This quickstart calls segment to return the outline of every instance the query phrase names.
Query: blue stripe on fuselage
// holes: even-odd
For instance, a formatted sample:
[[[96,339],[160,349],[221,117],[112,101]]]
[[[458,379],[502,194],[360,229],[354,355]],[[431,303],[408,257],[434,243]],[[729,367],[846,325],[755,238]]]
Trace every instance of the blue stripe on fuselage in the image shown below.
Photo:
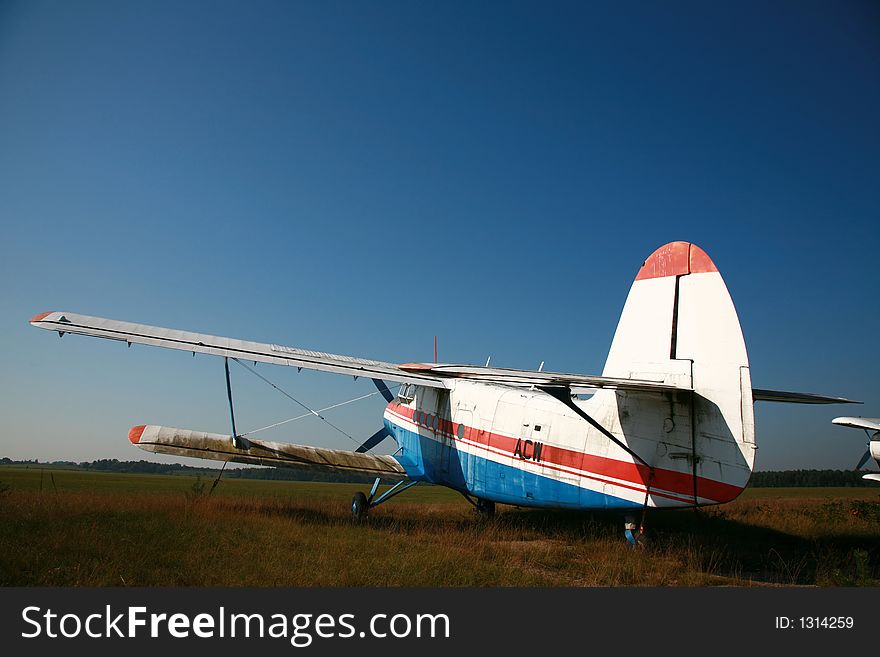
[[[401,448],[393,456],[403,467],[410,479],[443,485],[486,499],[519,506],[579,508],[584,509],[630,509],[641,508],[642,504],[591,490],[553,478],[528,472],[523,469],[457,450],[450,440],[445,441],[434,435],[427,436],[419,434],[385,419],[385,426]]]

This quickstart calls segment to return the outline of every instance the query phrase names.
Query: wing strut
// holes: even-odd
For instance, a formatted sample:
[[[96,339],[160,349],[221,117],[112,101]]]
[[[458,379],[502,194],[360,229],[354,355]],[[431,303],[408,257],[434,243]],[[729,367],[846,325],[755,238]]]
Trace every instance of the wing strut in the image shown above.
[[[233,400],[230,377],[230,373],[228,365],[228,357],[224,357],[225,376],[227,392],[230,414],[232,430],[232,442],[234,447],[238,449],[242,449],[246,448],[243,440],[239,436],[236,430]]]
[[[395,399],[393,394],[383,380],[375,378],[372,378],[372,381],[382,395],[389,404]]]
[[[370,450],[384,440],[384,438],[390,435],[388,429],[384,426],[383,426],[355,450],[356,453],[364,453]]]

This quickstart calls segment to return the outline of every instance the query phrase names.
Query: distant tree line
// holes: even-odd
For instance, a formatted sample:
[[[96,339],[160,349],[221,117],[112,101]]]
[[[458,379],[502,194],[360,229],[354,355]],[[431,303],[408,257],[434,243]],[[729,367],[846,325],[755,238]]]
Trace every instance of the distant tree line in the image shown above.
[[[77,463],[68,461],[41,462],[37,460],[16,461],[5,457],[0,460],[0,465],[8,465],[101,472],[167,475],[214,476],[220,473],[220,468],[194,467],[173,463],[169,464],[144,461],[120,461],[116,459],[102,459],[94,461]],[[263,468],[226,468],[223,478],[302,481],[322,481],[340,483],[372,483],[374,477],[352,473],[329,473],[302,469],[269,467]]]
[[[106,472],[167,475],[216,476],[220,468],[194,467],[173,463],[169,464],[144,461],[120,461],[116,459],[102,459],[94,461],[77,463],[68,461],[41,462],[37,460],[25,461],[15,461],[8,458],[1,458],[0,465],[9,465]],[[878,486],[861,478],[865,471],[837,470],[787,470],[783,471],[759,471],[752,473],[749,487],[853,487]],[[353,473],[338,474],[288,468],[228,468],[224,473],[224,478],[273,480],[369,483],[374,479],[370,476]]]
[[[785,471],[757,471],[753,473],[749,483],[749,487],[858,487],[877,486],[877,484],[861,479],[865,471],[842,470],[787,470]]]

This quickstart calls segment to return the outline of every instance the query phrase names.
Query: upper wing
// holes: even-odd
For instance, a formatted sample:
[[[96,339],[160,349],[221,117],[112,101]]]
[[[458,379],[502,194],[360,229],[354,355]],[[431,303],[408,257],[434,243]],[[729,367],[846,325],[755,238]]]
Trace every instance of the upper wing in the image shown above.
[[[441,378],[427,373],[405,371],[396,364],[314,351],[275,344],[267,344],[133,323],[63,312],[49,312],[36,315],[30,322],[33,326],[62,333],[71,333],[180,350],[275,364],[295,366],[302,368],[416,384],[431,387],[445,387]]]
[[[754,401],[766,401],[792,403],[813,404],[859,403],[863,402],[840,397],[820,395],[812,393],[803,393],[782,391],[761,389],[752,389]]]
[[[409,383],[431,387],[446,388],[445,381],[458,378],[465,378],[484,382],[511,385],[566,386],[573,390],[603,388],[644,391],[689,390],[657,381],[471,366],[412,363],[401,365],[373,360],[331,354],[275,344],[267,344],[64,312],[47,312],[35,316],[30,322],[33,326],[62,333],[78,334],[135,343],[261,362],[294,366],[302,368]]]
[[[394,479],[406,479],[407,475],[401,465],[391,456],[377,455],[309,446],[248,439],[243,448],[234,447],[231,436],[151,425],[142,425],[131,428],[129,438],[132,443],[146,451],[171,455],[242,463],[251,465],[274,466],[330,472],[356,472],[378,477]]]
[[[46,312],[35,316],[30,323],[37,327],[64,333],[71,333],[141,344],[316,370],[374,378],[440,388],[448,387],[445,382],[454,379],[468,379],[495,384],[570,388],[572,392],[602,388],[648,392],[691,390],[689,386],[672,384],[659,380],[632,378],[628,379],[587,375],[462,365],[411,363],[401,365],[385,362],[326,353],[275,344],[267,344],[63,312]],[[800,403],[858,403],[848,399],[811,394],[753,389],[754,400]]]
[[[461,365],[409,363],[399,367],[408,372],[424,372],[442,377],[461,378],[510,385],[529,385],[543,387],[568,387],[574,392],[599,388],[646,392],[679,391],[689,391],[693,389],[688,386],[656,380],[632,378],[627,379],[599,376]],[[753,400],[758,401],[770,401],[794,403],[824,404],[833,403],[862,403],[841,397],[814,394],[758,389],[753,389]],[[663,377],[663,373],[656,373],[657,378]]]
[[[466,379],[494,384],[549,387],[568,387],[574,392],[581,390],[593,390],[599,388],[638,391],[656,391],[688,390],[692,388],[645,379],[629,379],[588,375],[488,367],[461,365],[414,363],[407,363],[399,366],[402,370],[414,373],[419,372],[447,378]]]
[[[880,418],[846,417],[839,417],[832,420],[834,424],[847,427],[855,428],[859,428],[871,431],[880,431]]]

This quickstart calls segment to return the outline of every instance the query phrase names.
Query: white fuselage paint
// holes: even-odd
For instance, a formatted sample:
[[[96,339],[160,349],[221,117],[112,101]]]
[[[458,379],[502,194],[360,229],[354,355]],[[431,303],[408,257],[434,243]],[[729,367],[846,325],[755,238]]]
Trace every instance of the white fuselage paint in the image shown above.
[[[456,487],[480,497],[531,506],[601,508],[644,505],[656,507],[694,506],[694,456],[689,393],[638,393],[601,390],[588,399],[574,402],[616,439],[653,468],[653,474],[628,451],[556,399],[542,391],[459,381],[448,391],[417,387],[412,400],[398,399],[387,407],[385,417],[402,449],[395,455],[412,476]],[[739,444],[731,434],[729,440],[697,441],[697,473],[696,504],[704,505],[730,501],[746,486],[751,469],[747,456],[753,449]],[[530,474],[515,485],[500,481],[518,470]],[[703,465],[711,462],[711,476],[705,475]],[[541,486],[535,478],[560,484]],[[493,479],[481,477],[481,471],[492,475]]]

